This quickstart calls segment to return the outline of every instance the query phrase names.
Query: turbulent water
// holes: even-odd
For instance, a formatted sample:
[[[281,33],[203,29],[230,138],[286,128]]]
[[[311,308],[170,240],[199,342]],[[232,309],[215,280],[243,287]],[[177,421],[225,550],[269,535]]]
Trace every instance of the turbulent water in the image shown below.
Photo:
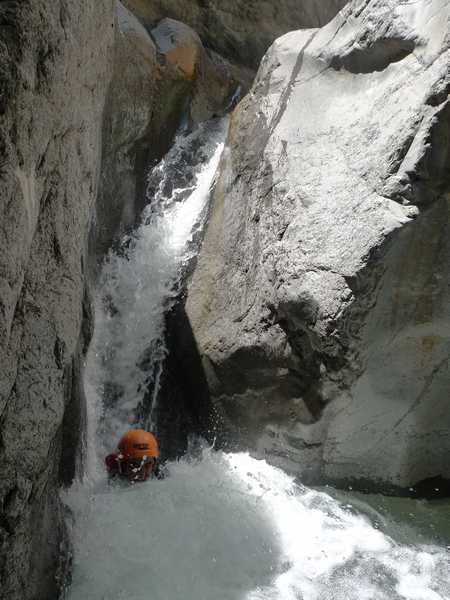
[[[276,600],[338,600],[385,599],[436,600],[450,598],[450,557],[445,549],[428,545],[414,547],[396,543],[347,505],[341,505],[327,494],[295,485],[290,477],[278,470],[245,454],[229,454],[207,451],[200,458],[190,461],[186,459],[170,465],[170,476],[163,481],[153,481],[131,487],[109,486],[102,480],[90,488],[82,487],[73,492],[72,503],[77,508],[75,569],[71,598],[154,600]]]
[[[105,452],[111,450],[120,434],[134,422],[135,409],[149,389],[156,396],[161,361],[164,356],[164,314],[176,294],[183,266],[195,251],[196,239],[206,215],[209,193],[221,155],[226,129],[225,122],[214,122],[189,136],[181,135],[170,154],[152,172],[148,183],[151,203],[136,234],[128,238],[106,263],[98,293],[96,334],[88,358],[86,385],[89,406],[88,467],[85,480],[74,485],[66,499],[73,511],[74,568],[72,585],[68,592],[69,600],[397,600],[450,600],[450,552],[444,543],[426,544],[402,526],[388,536],[385,517],[360,501],[338,500],[323,492],[302,487],[281,471],[244,454],[227,454],[205,448],[168,465],[169,476],[165,480],[128,485],[108,483],[100,461]]]
[[[210,191],[221,155],[227,128],[227,119],[209,121],[189,135],[180,134],[171,151],[150,173],[148,185],[149,204],[144,212],[141,225],[134,234],[124,238],[118,251],[111,252],[103,268],[96,301],[96,328],[87,363],[86,386],[91,411],[90,426],[97,430],[90,432],[89,440],[97,439],[98,432],[103,443],[100,454],[114,446],[126,426],[134,423],[136,409],[150,390],[156,400],[162,363],[166,353],[164,341],[164,315],[177,295],[184,266],[192,256],[197,246],[196,239],[201,231],[206,216]],[[147,428],[152,429],[154,425],[151,411]],[[99,454],[98,448],[91,448],[91,455]]]

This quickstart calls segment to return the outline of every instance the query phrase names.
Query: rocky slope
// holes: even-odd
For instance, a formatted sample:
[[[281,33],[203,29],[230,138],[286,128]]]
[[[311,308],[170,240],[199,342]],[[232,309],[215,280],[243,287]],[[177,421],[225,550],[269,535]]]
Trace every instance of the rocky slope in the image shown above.
[[[435,0],[399,3],[394,0],[353,0],[330,24],[322,29],[292,32],[277,40],[264,58],[253,89],[235,112],[204,244],[189,292],[187,310],[214,399],[233,439],[311,481],[371,483],[398,490],[430,477],[450,477],[450,411],[448,402],[450,331],[449,152],[450,144],[449,73],[450,49],[448,1]]]
[[[0,260],[0,464],[0,596],[8,600],[53,598],[58,588],[55,571],[62,575],[65,545],[62,511],[56,490],[61,480],[69,481],[74,472],[82,412],[82,398],[79,388],[80,358],[89,340],[89,320],[85,273],[87,236],[91,212],[96,196],[100,162],[102,113],[110,71],[110,49],[113,32],[113,4],[111,0],[68,2],[61,0],[35,0],[31,2],[2,2],[0,6],[0,154],[1,224],[2,228]]]
[[[319,27],[327,23],[346,4],[347,0],[281,0],[277,2],[270,0],[201,0],[124,0],[125,4],[138,16],[147,27],[151,27],[162,18],[170,17],[181,21],[193,27],[208,47],[236,63],[256,70],[264,53],[275,38],[291,30],[301,27]]]

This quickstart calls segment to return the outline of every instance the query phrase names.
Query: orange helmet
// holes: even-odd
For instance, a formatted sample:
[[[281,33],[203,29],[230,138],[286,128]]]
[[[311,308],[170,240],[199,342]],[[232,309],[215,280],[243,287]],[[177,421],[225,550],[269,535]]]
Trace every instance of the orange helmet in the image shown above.
[[[142,459],[146,457],[158,458],[159,454],[158,444],[155,437],[153,434],[141,429],[134,429],[126,432],[119,441],[118,448],[125,459]]]

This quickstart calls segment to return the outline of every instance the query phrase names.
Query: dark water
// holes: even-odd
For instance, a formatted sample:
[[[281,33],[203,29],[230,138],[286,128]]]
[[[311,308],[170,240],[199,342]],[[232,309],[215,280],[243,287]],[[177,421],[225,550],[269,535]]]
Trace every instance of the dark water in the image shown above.
[[[450,548],[450,499],[429,500],[394,497],[377,494],[365,494],[352,491],[345,492],[336,490],[330,487],[326,487],[321,489],[357,513],[366,515],[374,526],[401,544],[433,544]]]

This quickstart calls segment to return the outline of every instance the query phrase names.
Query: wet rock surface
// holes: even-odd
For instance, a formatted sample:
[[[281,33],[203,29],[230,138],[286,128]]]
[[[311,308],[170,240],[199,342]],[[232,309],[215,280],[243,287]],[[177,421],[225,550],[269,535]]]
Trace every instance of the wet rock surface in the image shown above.
[[[353,1],[323,29],[292,32],[277,40],[264,58],[253,89],[235,111],[205,240],[189,291],[186,308],[215,403],[229,429],[229,443],[244,446],[312,482],[327,481],[403,489],[429,477],[449,478],[450,413],[445,389],[449,387],[448,353],[450,340],[448,222],[450,121],[448,104],[449,4],[440,0],[410,4],[379,0]]]
[[[184,300],[181,296],[166,316],[166,332],[165,341],[167,352],[163,365],[158,396],[158,409],[154,416],[158,425],[158,438],[160,442],[161,453],[165,460],[173,460],[185,454],[194,438],[200,437],[213,444],[214,439],[214,428],[210,416],[213,410],[207,382],[201,360],[184,307]]]

